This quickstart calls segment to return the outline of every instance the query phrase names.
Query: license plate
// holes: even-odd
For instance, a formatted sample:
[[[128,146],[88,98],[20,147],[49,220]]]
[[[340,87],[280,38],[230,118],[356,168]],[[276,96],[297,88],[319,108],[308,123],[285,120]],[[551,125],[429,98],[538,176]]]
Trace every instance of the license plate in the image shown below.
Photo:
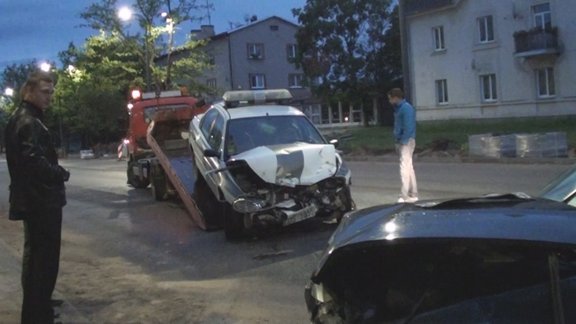
[[[284,211],[287,216],[287,218],[283,223],[284,226],[289,225],[306,219],[311,218],[315,216],[318,210],[318,209],[315,205],[311,205],[297,211]]]

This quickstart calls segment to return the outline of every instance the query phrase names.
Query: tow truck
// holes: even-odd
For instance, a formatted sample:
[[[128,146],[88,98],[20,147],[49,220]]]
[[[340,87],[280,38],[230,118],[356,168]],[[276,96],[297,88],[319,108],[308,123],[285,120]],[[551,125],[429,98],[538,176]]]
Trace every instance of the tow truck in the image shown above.
[[[158,202],[177,195],[183,203],[192,220],[201,228],[205,230],[212,226],[206,222],[193,197],[198,194],[195,189],[197,176],[192,172],[194,163],[188,143],[188,129],[190,121],[197,115],[205,112],[208,107],[203,101],[187,94],[185,89],[158,92],[148,92],[142,93],[139,89],[131,90],[131,97],[128,103],[129,125],[127,137],[125,141],[128,149],[127,164],[127,183],[136,188],[145,188],[150,185],[153,196]]]

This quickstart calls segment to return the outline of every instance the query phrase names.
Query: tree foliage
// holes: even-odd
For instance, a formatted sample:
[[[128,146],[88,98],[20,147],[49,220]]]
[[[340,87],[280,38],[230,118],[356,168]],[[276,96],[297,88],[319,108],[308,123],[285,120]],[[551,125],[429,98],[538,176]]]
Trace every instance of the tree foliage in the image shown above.
[[[401,75],[400,45],[399,28],[394,20],[398,17],[394,0],[308,0],[304,8],[294,9],[293,13],[303,27],[296,34],[299,50],[297,62],[303,69],[307,77],[312,80],[311,87],[315,94],[325,99],[332,98],[354,102],[378,92],[385,92],[392,80],[397,83]]]
[[[163,88],[174,87],[171,83],[173,62],[169,58],[172,48],[172,38],[175,31],[182,22],[195,20],[194,12],[200,8],[194,0],[136,0],[132,8],[134,19],[140,29],[133,35],[129,35],[130,22],[121,22],[116,13],[118,6],[118,0],[100,0],[100,2],[93,4],[86,9],[80,16],[87,21],[85,25],[126,42],[128,52],[137,55],[133,58],[139,63],[143,73],[142,83],[143,88],[159,90]],[[194,70],[198,74],[202,67],[207,65],[207,60],[202,61],[200,56],[192,56],[185,61],[177,63],[181,69],[173,72],[176,76],[184,70]],[[199,45],[189,40],[184,46],[195,49]],[[168,55],[168,59],[160,59]],[[165,13],[165,18],[160,14]]]

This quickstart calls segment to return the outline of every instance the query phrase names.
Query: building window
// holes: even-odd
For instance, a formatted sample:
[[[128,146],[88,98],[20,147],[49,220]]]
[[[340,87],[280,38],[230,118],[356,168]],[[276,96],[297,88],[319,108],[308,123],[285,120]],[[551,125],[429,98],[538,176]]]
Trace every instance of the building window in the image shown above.
[[[270,25],[270,30],[273,31],[277,31],[279,30],[279,26],[277,25]]]
[[[536,77],[538,97],[545,98],[552,97],[556,95],[555,90],[554,69],[550,67],[546,68],[536,70]]]
[[[215,78],[211,78],[213,79],[207,79],[206,84],[209,88],[214,89],[218,88],[217,87],[217,82]]]
[[[295,44],[288,44],[287,47],[287,58],[289,62],[294,62],[296,58],[297,52],[297,45]]]
[[[487,102],[493,102],[497,100],[497,93],[496,74],[489,74],[480,76],[481,90],[481,95],[482,101]]]
[[[315,105],[307,105],[302,107],[302,110],[307,117],[315,124],[321,124],[321,106],[317,104],[313,104]]]
[[[265,75],[263,74],[251,74],[249,75],[250,87],[252,89],[265,89],[266,85],[265,79]]]
[[[292,88],[301,88],[303,87],[303,83],[304,77],[302,74],[290,74],[289,77],[289,87]]]
[[[552,26],[551,17],[550,3],[543,3],[538,5],[532,6],[532,11],[534,19],[534,26],[539,27],[545,30],[550,30]]]
[[[493,20],[493,16],[489,15],[491,16],[486,16],[478,18],[479,38],[479,42],[481,43],[485,43],[494,41],[494,33]]]
[[[445,79],[440,79],[442,80],[437,80],[435,81],[436,87],[436,95],[438,104],[443,104],[448,103],[448,97],[447,80]]]
[[[260,43],[248,43],[247,46],[247,51],[248,59],[257,60],[265,59],[264,58],[264,45]]]
[[[437,26],[439,27],[435,27],[431,30],[433,31],[434,47],[435,51],[441,51],[445,50],[445,46],[444,35],[443,26]]]

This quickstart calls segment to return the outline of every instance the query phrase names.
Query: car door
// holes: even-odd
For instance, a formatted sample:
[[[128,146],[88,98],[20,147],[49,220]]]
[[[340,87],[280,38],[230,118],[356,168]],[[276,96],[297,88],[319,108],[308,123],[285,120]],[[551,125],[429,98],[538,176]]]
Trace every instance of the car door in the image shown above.
[[[216,171],[224,167],[224,163],[221,159],[223,151],[223,144],[225,120],[222,114],[218,113],[215,117],[210,126],[202,130],[207,146],[207,148],[217,153],[217,156],[210,156],[203,154],[201,163],[203,171],[203,175],[206,181],[216,196],[218,197],[218,190],[221,180],[220,174]]]

